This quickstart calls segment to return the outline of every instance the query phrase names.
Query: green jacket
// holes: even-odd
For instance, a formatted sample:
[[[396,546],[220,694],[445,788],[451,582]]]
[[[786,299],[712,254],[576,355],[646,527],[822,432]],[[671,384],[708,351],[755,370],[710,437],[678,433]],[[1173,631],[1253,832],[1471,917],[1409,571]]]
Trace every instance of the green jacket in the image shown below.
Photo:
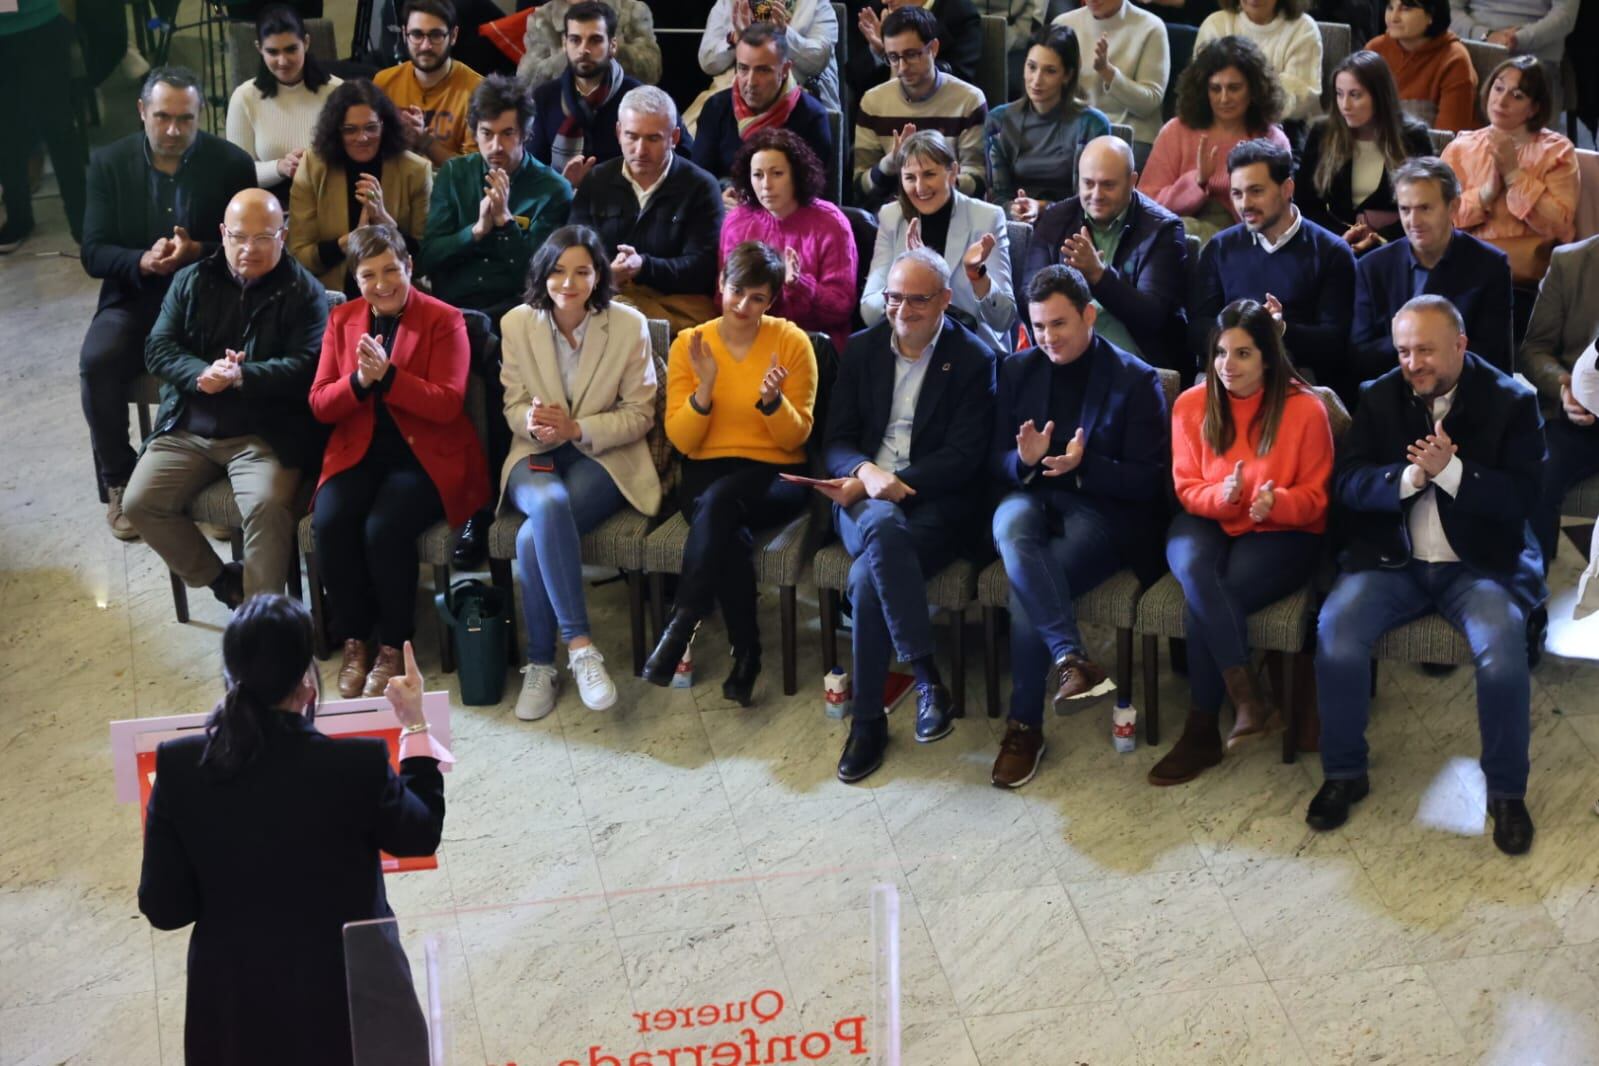
[[[151,438],[174,430],[196,388],[198,376],[229,348],[246,352],[240,393],[247,400],[251,432],[269,442],[283,464],[312,472],[319,466],[325,433],[311,416],[307,399],[320,356],[327,315],[327,295],[320,282],[286,252],[270,274],[241,290],[220,250],[177,272],[166,294],[158,320],[147,339],[145,353],[147,370],[162,379],[161,403]],[[244,335],[221,336],[218,316],[207,312],[223,305],[223,301],[244,301]]]
[[[509,206],[514,220],[477,242],[471,231],[477,220],[489,167],[480,153],[449,159],[435,177],[419,261],[419,273],[429,277],[434,296],[458,307],[487,310],[518,302],[523,294],[530,258],[556,228],[566,224],[574,191],[565,178],[524,151],[523,161],[510,180]]]

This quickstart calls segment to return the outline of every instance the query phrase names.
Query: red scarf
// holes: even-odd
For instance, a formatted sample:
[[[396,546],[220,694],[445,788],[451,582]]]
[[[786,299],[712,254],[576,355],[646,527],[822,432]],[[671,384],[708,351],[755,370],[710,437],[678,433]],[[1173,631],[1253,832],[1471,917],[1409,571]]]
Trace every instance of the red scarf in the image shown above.
[[[790,73],[777,100],[764,112],[752,112],[736,84],[731,89],[734,112],[741,140],[747,140],[762,130],[784,127],[797,104],[803,90]]]

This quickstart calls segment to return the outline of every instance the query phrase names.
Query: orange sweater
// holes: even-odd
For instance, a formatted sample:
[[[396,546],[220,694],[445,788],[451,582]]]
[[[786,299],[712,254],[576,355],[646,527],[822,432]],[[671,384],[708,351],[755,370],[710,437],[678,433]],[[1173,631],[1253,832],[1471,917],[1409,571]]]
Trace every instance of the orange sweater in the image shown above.
[[[1179,395],[1172,412],[1173,477],[1178,500],[1189,513],[1217,521],[1230,536],[1256,531],[1294,530],[1319,533],[1325,530],[1329,502],[1328,485],[1333,466],[1334,448],[1328,415],[1321,401],[1312,393],[1298,388],[1289,394],[1273,447],[1267,455],[1257,455],[1248,430],[1264,398],[1264,389],[1247,398],[1229,400],[1237,436],[1225,455],[1216,455],[1202,437],[1207,387],[1202,382]],[[1269,480],[1274,482],[1274,506],[1266,521],[1256,524],[1248,514],[1256,488]],[[1241,459],[1244,463],[1242,491],[1237,503],[1227,503],[1221,486]]]
[[[715,319],[699,328],[718,363],[710,414],[701,415],[689,402],[699,382],[688,353],[692,329],[679,332],[671,347],[668,364],[665,432],[674,447],[691,459],[742,457],[774,464],[795,464],[805,462],[804,446],[812,431],[817,372],[815,357],[808,334],[789,321],[764,315],[754,344],[742,360],[735,361],[721,340]],[[769,416],[756,408],[761,385],[774,353],[790,373],[782,388],[782,404]]]
[[[1366,47],[1384,58],[1394,75],[1402,107],[1406,112],[1434,129],[1450,131],[1471,130],[1479,126],[1476,110],[1478,78],[1467,49],[1452,32],[1446,31],[1437,37],[1429,39],[1416,51],[1410,53],[1386,34],[1373,38]]]

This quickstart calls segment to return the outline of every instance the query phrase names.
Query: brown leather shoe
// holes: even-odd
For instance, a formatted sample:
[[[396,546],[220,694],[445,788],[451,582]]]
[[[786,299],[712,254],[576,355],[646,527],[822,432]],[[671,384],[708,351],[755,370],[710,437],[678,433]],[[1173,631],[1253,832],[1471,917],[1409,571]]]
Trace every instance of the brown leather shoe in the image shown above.
[[[1104,670],[1091,660],[1083,656],[1069,656],[1056,663],[1055,670],[1056,694],[1054,698],[1055,713],[1063,715],[1073,714],[1085,708],[1090,701],[1114,691],[1116,687]]]
[[[1181,735],[1168,753],[1149,771],[1148,780],[1150,784],[1161,787],[1184,783],[1197,777],[1206,769],[1220,763],[1224,755],[1220,735],[1218,718],[1214,715],[1204,715],[1190,710]]]
[[[140,535],[132,523],[126,516],[123,509],[125,486],[107,486],[107,523],[114,537],[124,541],[140,541]]]
[[[361,696],[368,671],[371,667],[372,657],[366,641],[352,638],[344,642],[342,662],[337,677],[337,687],[342,698],[353,699]]]
[[[382,696],[390,678],[397,674],[402,674],[405,670],[401,649],[387,645],[381,645],[376,657],[366,678],[362,696],[367,697]]]
[[[1035,775],[1046,747],[1041,729],[1010,719],[1007,723],[1007,728],[992,770],[991,781],[997,787],[1015,789],[1029,782]]]
[[[1254,675],[1249,666],[1238,666],[1223,670],[1223,679],[1229,696],[1235,708],[1235,723],[1227,738],[1226,749],[1232,752],[1252,739],[1265,737],[1282,729],[1282,718],[1276,708],[1269,705],[1260,691]]]

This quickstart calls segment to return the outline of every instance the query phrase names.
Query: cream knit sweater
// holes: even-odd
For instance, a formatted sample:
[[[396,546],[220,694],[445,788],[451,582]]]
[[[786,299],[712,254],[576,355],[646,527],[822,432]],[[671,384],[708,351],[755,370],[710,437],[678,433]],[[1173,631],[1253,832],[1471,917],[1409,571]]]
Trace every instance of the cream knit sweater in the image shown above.
[[[331,78],[314,94],[302,82],[294,86],[279,85],[273,98],[264,98],[252,80],[244,82],[234,91],[227,110],[226,135],[229,141],[241,148],[256,160],[257,183],[260,187],[271,188],[287,180],[277,170],[277,161],[294,150],[308,147],[316,120],[331,91],[342,82],[336,76]]]
[[[1164,24],[1156,15],[1125,0],[1117,12],[1107,19],[1096,19],[1085,5],[1056,17],[1054,25],[1071,27],[1077,38],[1082,64],[1078,95],[1090,106],[1101,110],[1113,124],[1132,125],[1134,141],[1151,145],[1162,126],[1161,105],[1170,74],[1169,44]],[[1099,36],[1108,35],[1107,58],[1117,73],[1108,86],[1093,69],[1093,59]]]

